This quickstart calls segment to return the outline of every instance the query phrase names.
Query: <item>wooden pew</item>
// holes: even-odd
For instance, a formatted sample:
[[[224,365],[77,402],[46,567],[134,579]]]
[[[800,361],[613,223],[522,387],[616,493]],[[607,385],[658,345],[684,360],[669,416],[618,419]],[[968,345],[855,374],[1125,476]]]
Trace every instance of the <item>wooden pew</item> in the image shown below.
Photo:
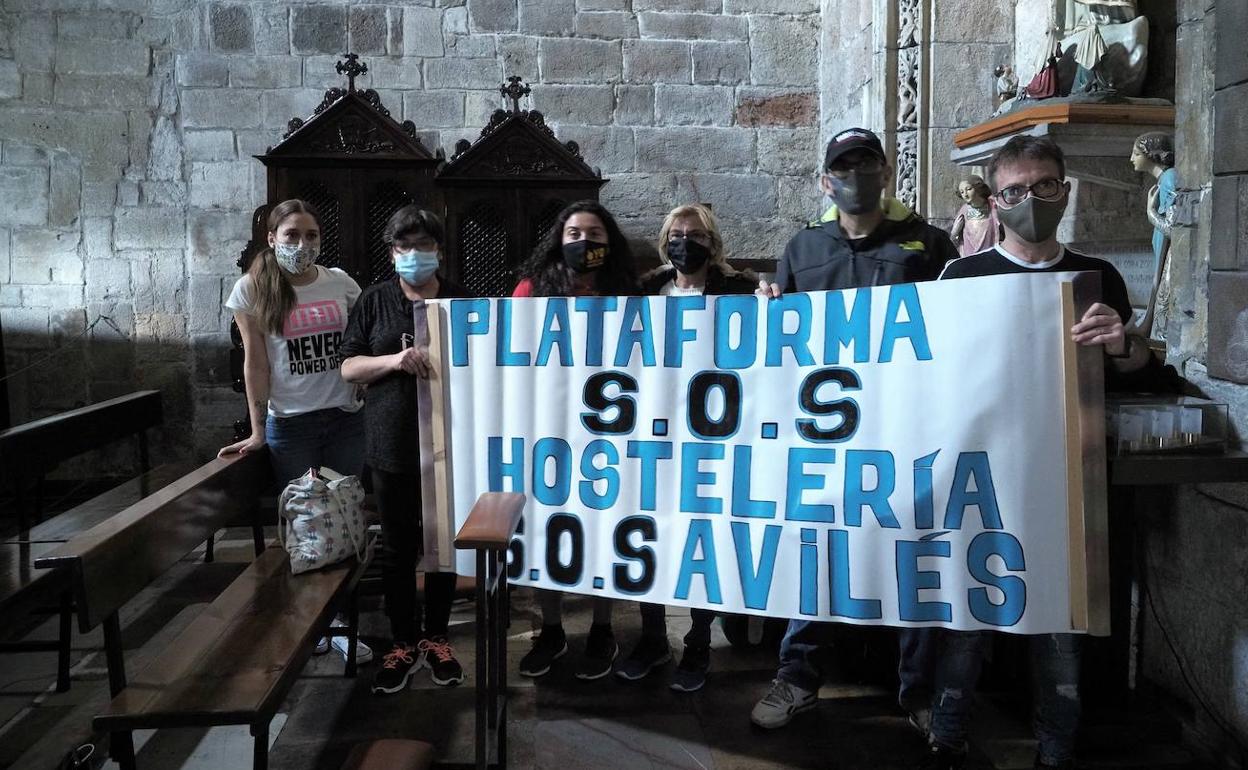
[[[507,629],[510,624],[506,567],[507,551],[521,518],[526,497],[518,493],[484,493],[479,497],[454,540],[456,549],[476,551],[476,674],[475,767],[481,770],[491,767],[506,768],[506,649]],[[489,732],[494,732],[494,763],[489,762]]]
[[[322,569],[297,575],[291,573],[288,554],[279,547],[269,548],[143,670],[137,674],[94,721],[94,728],[122,737],[122,746],[128,746],[132,729],[247,725],[254,739],[253,768],[267,767],[269,723],[343,603],[349,605],[347,676],[354,676],[358,613],[353,599],[354,589],[368,561],[347,560]],[[134,767],[133,754],[117,758],[123,768]]]
[[[132,435],[138,434],[140,474],[149,470],[148,447],[146,429],[160,425],[164,419],[160,392],[153,390],[145,390],[30,422],[0,431],[0,465],[6,478],[14,479],[19,530],[27,530],[25,495],[26,483],[33,478],[35,485],[35,520],[40,519],[42,512],[41,488],[44,476],[65,460]]]
[[[369,561],[351,559],[324,569],[292,576],[286,551],[276,547],[264,551],[224,592],[142,670],[130,679],[125,670],[118,617],[120,607],[207,537],[242,512],[255,509],[271,478],[266,454],[259,454],[213,460],[39,559],[38,564],[71,570],[80,623],[84,630],[103,623],[112,703],[93,720],[96,729],[111,732],[112,755],[124,769],[136,767],[131,733],[134,729],[246,724],[254,737],[254,767],[267,767],[269,722],[323,635],[340,635],[348,637],[347,676],[354,676],[358,615],[353,592]],[[329,629],[335,613],[346,603],[349,619],[346,629]]]
[[[0,641],[0,652],[57,651],[57,692],[64,692],[70,688],[69,663],[72,629],[72,601],[69,576],[63,569],[35,569],[33,561],[48,554],[75,534],[89,529],[183,475],[188,468],[181,465],[163,465],[35,526],[28,531],[11,536],[0,542],[0,616],[8,618],[37,612],[47,606],[56,606],[60,619],[57,641]]]
[[[110,688],[114,697],[124,689],[126,681],[118,611],[123,605],[215,532],[246,514],[259,516],[258,499],[271,480],[271,472],[266,452],[227,459],[215,459],[61,544],[56,544],[33,559],[36,567],[56,570],[67,576],[80,628],[85,633],[103,624]],[[113,749],[133,764],[133,751],[126,734]]]

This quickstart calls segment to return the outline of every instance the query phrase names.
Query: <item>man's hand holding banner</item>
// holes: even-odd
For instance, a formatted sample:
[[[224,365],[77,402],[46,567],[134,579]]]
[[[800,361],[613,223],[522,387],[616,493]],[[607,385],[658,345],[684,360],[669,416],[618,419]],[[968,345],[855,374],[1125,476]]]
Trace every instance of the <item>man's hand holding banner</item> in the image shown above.
[[[1103,437],[1098,439],[1100,359],[1074,350],[1066,332],[1077,310],[1071,275],[1043,274],[788,295],[774,300],[743,296],[456,299],[429,304],[437,377],[433,434],[445,486],[438,495],[454,532],[480,492],[517,490],[528,497],[522,533],[512,544],[510,575],[514,583],[588,594],[767,615],[898,626],[925,625],[1031,633],[1079,630],[1106,633],[1100,569],[1087,555],[1104,553]],[[471,557],[464,554],[455,569],[471,574]]]

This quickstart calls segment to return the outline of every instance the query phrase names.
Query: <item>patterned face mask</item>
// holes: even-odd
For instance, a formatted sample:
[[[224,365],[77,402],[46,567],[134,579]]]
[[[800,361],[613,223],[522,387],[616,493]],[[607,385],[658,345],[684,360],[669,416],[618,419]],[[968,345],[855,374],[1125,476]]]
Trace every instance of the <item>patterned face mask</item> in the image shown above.
[[[313,265],[319,255],[319,246],[311,245],[276,243],[273,248],[277,263],[285,271],[294,275],[299,275]]]

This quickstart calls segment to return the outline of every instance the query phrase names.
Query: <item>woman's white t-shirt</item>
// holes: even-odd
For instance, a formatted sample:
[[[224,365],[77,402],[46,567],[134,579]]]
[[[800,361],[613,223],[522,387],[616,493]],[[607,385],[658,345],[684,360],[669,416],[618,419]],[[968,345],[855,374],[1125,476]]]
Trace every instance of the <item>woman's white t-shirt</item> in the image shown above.
[[[309,284],[294,287],[296,304],[286,320],[281,335],[265,330],[270,373],[269,413],[278,417],[287,417],[332,407],[354,412],[363,404],[355,397],[355,386],[342,380],[339,369],[342,359],[339,349],[350,311],[361,292],[357,283],[341,269],[317,266],[317,278]],[[250,275],[245,273],[235,284],[225,304],[231,310],[255,316],[254,284]]]

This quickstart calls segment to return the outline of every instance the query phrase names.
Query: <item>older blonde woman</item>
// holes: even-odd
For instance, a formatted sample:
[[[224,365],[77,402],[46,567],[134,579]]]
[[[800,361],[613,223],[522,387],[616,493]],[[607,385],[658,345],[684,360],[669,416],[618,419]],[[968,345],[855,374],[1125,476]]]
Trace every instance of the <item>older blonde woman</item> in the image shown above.
[[[739,272],[727,264],[722,240],[716,220],[709,207],[699,204],[678,206],[668,214],[661,228],[657,246],[664,263],[641,278],[643,293],[670,296],[691,295],[752,294],[759,278],[751,272]],[[617,676],[627,680],[639,680],[672,659],[667,639],[664,605],[641,603],[642,636],[630,654],[616,669]],[[684,638],[685,650],[670,683],[671,689],[681,692],[694,692],[703,686],[709,664],[710,626],[716,614],[712,610],[693,608],[691,612],[692,626]]]
[[[753,273],[737,271],[728,264],[717,221],[709,207],[703,204],[691,204],[678,207],[669,212],[661,228],[657,245],[664,264],[642,276],[642,291],[647,294],[678,295],[706,294],[711,295],[752,293],[757,285],[757,278]]]

